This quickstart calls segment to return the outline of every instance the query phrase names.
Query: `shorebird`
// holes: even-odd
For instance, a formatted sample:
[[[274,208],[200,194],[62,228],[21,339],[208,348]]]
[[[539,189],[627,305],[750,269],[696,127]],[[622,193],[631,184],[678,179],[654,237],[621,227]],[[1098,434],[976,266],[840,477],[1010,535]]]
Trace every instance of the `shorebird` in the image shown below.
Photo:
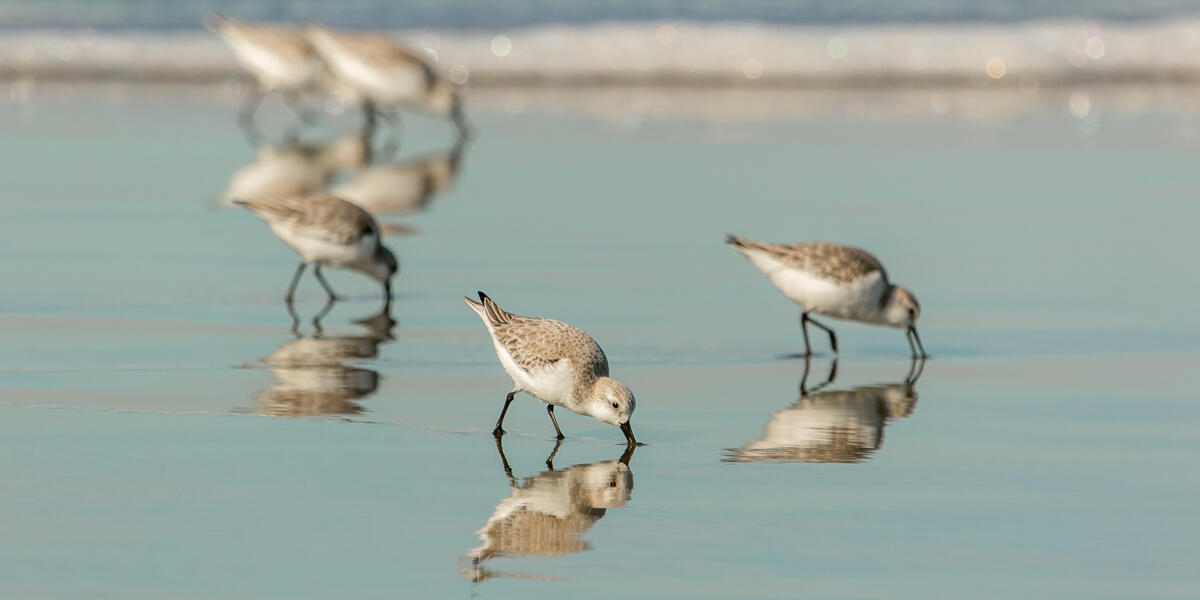
[[[629,421],[635,408],[635,398],[627,386],[609,377],[608,360],[599,345],[582,330],[552,319],[519,316],[503,310],[483,292],[478,292],[480,302],[464,298],[483,321],[492,339],[501,364],[514,382],[514,388],[506,397],[503,409],[493,431],[495,438],[503,435],[502,423],[509,406],[517,393],[524,391],[547,404],[547,411],[554,426],[559,440],[564,438],[553,411],[555,406],[561,406],[579,414],[592,417],[620,428],[630,446],[637,444]]]
[[[452,119],[460,135],[466,135],[469,130],[462,108],[461,98],[456,85],[440,75],[421,55],[402,46],[382,35],[368,33],[340,31],[317,25],[310,25],[306,31],[306,36],[340,84],[363,101],[369,120],[378,107],[402,104]]]
[[[223,39],[233,52],[236,60],[255,78],[255,85],[249,88],[239,115],[239,122],[249,136],[254,130],[254,114],[265,95],[272,92],[279,92],[289,107],[305,122],[310,122],[311,116],[299,100],[302,94],[314,92],[328,93],[336,86],[320,56],[299,29],[289,25],[252,23],[232,19],[216,14],[209,14],[205,19],[205,26]]]
[[[398,270],[397,258],[381,243],[378,223],[368,212],[354,204],[331,195],[292,196],[291,197],[236,200],[233,203],[246,207],[268,223],[274,233],[302,257],[291,281],[285,300],[290,304],[296,287],[307,265],[315,262],[314,274],[332,300],[339,298],[323,276],[321,268],[327,266],[357,270],[380,282],[384,289],[385,306],[389,305],[392,297],[390,280]]]
[[[513,475],[498,438],[497,445],[512,494],[500,502],[484,526],[476,532],[482,543],[463,556],[465,564],[459,572],[464,578],[479,582],[495,577],[544,578],[537,575],[495,572],[484,567],[486,562],[496,557],[535,556],[547,557],[588,551],[592,546],[582,537],[609,509],[622,508],[629,501],[633,486],[633,474],[629,464],[634,448],[630,445],[619,459],[576,465],[558,471],[547,458],[548,470],[518,482]]]
[[[788,245],[757,242],[729,234],[726,243],[749,259],[784,295],[802,308],[800,320],[805,342],[805,355],[809,357],[812,353],[807,327],[809,323],[828,332],[833,353],[838,354],[837,338],[833,330],[811,318],[810,312],[837,318],[905,329],[913,357],[927,356],[915,327],[921,310],[915,296],[906,288],[890,283],[884,267],[873,255],[859,248],[828,242],[811,242]]]
[[[801,397],[791,406],[772,415],[767,422],[763,437],[736,449],[729,449],[722,461],[729,462],[791,461],[829,463],[852,463],[865,461],[882,446],[885,425],[890,421],[912,415],[918,397],[915,387],[924,361],[914,360],[905,379],[900,383],[867,385],[847,390],[821,390],[833,382],[837,365],[835,360],[828,380],[810,391],[805,386],[810,364],[806,357],[804,372],[800,385]]]

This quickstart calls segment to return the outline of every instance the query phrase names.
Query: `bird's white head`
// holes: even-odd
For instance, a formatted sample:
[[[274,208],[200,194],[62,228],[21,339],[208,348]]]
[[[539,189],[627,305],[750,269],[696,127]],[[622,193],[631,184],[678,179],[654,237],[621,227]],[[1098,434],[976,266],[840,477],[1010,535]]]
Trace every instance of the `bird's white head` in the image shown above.
[[[905,329],[914,327],[920,315],[920,307],[914,295],[906,288],[897,285],[893,285],[887,297],[887,301],[883,308],[883,319],[886,324],[895,327]]]
[[[621,428],[626,428],[634,411],[636,403],[634,396],[630,389],[622,383],[608,377],[600,377],[595,382],[589,407],[589,415],[599,420]]]

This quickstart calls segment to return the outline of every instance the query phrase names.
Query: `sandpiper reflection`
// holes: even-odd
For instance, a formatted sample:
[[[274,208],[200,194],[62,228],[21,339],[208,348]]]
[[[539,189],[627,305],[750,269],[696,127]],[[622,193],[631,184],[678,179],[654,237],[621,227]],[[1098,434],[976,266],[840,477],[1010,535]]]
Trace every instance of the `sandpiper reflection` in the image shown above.
[[[636,447],[630,444],[619,459],[576,465],[560,470],[553,467],[553,458],[558,449],[557,444],[546,462],[548,470],[517,482],[504,454],[501,440],[497,438],[496,443],[512,494],[500,502],[487,522],[477,533],[483,543],[463,556],[462,577],[477,582],[496,577],[511,577],[541,579],[554,579],[546,576],[493,571],[483,566],[487,561],[500,557],[539,556],[547,557],[588,551],[592,546],[582,537],[611,508],[621,508],[628,502],[633,486],[633,475],[629,464]]]
[[[449,151],[433,153],[395,163],[378,162],[357,171],[347,179],[330,190],[333,195],[343,198],[358,205],[374,215],[402,215],[423,211],[435,197],[447,191],[457,178],[462,158],[468,142],[466,137],[459,135]]]
[[[302,143],[292,140],[277,144],[260,143],[256,145],[256,155],[254,160],[234,172],[220,201],[223,207],[232,207],[235,200],[256,200],[307,195],[323,190],[338,172],[359,167],[370,162],[372,132],[370,128],[365,128],[324,142],[314,143]]]
[[[805,358],[805,369],[800,384],[801,397],[791,406],[772,415],[766,424],[764,436],[739,448],[727,450],[724,462],[773,462],[857,463],[867,460],[882,446],[884,427],[888,421],[912,415],[917,399],[915,385],[924,367],[924,360],[914,360],[905,379],[899,383],[866,385],[847,390],[823,390],[836,379],[837,361],[833,360],[827,380],[812,389],[806,388],[810,362]]]
[[[276,416],[293,417],[324,415],[352,415],[364,411],[359,401],[373,394],[378,388],[380,376],[375,370],[359,366],[348,366],[345,362],[368,361],[377,358],[379,345],[392,339],[391,330],[395,323],[386,309],[378,314],[355,322],[367,329],[366,335],[325,336],[319,320],[329,311],[324,309],[313,321],[314,331],[309,336],[299,333],[298,318],[293,330],[296,337],[281,344],[260,362],[276,379],[275,385],[256,394],[257,408],[255,412]]]

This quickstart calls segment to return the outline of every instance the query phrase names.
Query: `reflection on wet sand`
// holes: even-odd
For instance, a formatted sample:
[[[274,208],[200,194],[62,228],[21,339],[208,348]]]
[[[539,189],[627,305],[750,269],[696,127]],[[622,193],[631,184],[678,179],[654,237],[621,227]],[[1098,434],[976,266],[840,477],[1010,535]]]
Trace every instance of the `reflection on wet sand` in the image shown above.
[[[233,207],[233,200],[256,200],[312,194],[323,190],[338,172],[358,167],[368,163],[371,157],[371,132],[368,127],[360,131],[348,134],[323,143],[302,144],[293,140],[274,145],[263,143],[257,145],[257,154],[255,160],[239,169],[232,175],[220,202],[223,207]]]
[[[330,189],[333,195],[349,200],[377,216],[385,214],[403,215],[424,210],[433,198],[449,189],[457,176],[462,156],[467,145],[467,138],[459,136],[449,151],[429,154],[392,164],[381,163],[368,166],[354,173],[350,178]]]
[[[811,390],[806,388],[810,362],[806,358],[804,372],[800,384],[801,397],[790,407],[772,415],[766,425],[764,436],[739,448],[727,450],[723,462],[774,462],[856,463],[866,461],[881,447],[885,424],[890,420],[906,417],[912,414],[918,397],[915,386],[924,366],[924,360],[914,360],[905,379],[899,383],[867,385],[847,390],[820,391],[835,381],[838,361],[833,361],[828,379]]]
[[[356,402],[376,392],[380,376],[372,369],[347,366],[343,362],[371,360],[377,357],[379,345],[392,339],[391,328],[395,323],[386,309],[378,314],[355,322],[367,329],[367,335],[324,337],[319,321],[331,307],[331,302],[313,321],[315,330],[311,336],[300,335],[298,318],[293,328],[296,338],[283,343],[260,361],[276,380],[276,385],[255,395],[259,407],[255,412],[274,416],[295,417],[334,414],[358,414],[364,409]]]
[[[477,533],[483,543],[462,557],[464,565],[459,571],[463,578],[479,582],[495,577],[512,577],[536,579],[555,579],[551,576],[498,572],[484,568],[484,562],[499,557],[538,556],[548,557],[587,551],[592,547],[582,536],[611,508],[621,508],[628,502],[633,486],[633,475],[629,463],[635,450],[635,446],[628,446],[621,458],[555,470],[552,460],[558,449],[557,445],[546,462],[548,470],[516,482],[499,440],[495,441],[513,495],[500,502],[486,524]]]

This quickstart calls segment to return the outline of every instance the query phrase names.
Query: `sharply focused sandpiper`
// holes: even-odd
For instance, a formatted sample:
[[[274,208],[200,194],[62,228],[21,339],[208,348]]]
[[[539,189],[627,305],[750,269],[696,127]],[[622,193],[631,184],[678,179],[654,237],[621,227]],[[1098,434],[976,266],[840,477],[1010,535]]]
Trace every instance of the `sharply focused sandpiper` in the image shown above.
[[[838,318],[905,329],[913,356],[927,356],[915,327],[921,309],[912,293],[904,287],[890,283],[884,267],[873,255],[859,248],[828,242],[813,242],[785,245],[757,242],[729,234],[726,243],[749,259],[784,295],[802,308],[801,323],[805,341],[805,355],[812,355],[807,326],[809,322],[829,333],[833,353],[838,353],[836,336],[832,329],[812,319],[808,314],[815,313]]]
[[[480,316],[488,330],[501,363],[514,382],[514,388],[506,397],[504,406],[493,432],[497,438],[503,435],[502,423],[509,406],[517,393],[524,391],[547,404],[547,410],[560,440],[564,438],[553,411],[555,406],[561,406],[579,414],[592,417],[620,428],[630,445],[637,444],[629,421],[635,408],[635,398],[627,386],[609,377],[608,360],[599,345],[582,330],[552,319],[519,316],[503,310],[483,292],[478,292],[480,302],[464,297],[469,306]]]
[[[461,100],[456,84],[440,75],[420,54],[403,47],[387,37],[377,34],[341,31],[312,24],[306,31],[307,38],[316,49],[340,84],[348,88],[364,102],[364,108],[369,116],[379,107],[403,104],[451,119],[462,136],[470,129],[463,114]]]
[[[303,258],[294,274],[285,299],[290,303],[300,278],[308,263],[315,263],[315,276],[332,299],[338,298],[322,274],[322,265],[357,270],[380,282],[384,288],[385,303],[391,304],[391,279],[399,268],[392,252],[381,243],[378,223],[368,212],[354,204],[331,195],[312,195],[280,198],[237,199],[233,203],[246,207],[268,223],[274,233]]]

